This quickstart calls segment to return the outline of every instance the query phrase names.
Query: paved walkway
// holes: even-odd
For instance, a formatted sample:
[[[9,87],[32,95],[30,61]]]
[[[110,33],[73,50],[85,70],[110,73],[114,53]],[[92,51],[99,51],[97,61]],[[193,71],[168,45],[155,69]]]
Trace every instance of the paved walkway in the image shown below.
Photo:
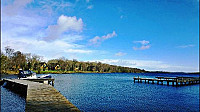
[[[25,108],[26,112],[62,112],[79,111],[81,111],[71,103],[61,94],[53,87],[49,85],[36,82],[28,81],[24,80],[12,79],[13,80],[8,79],[6,80],[11,81],[16,83],[20,83],[24,85],[28,85],[27,91],[26,102],[26,106]]]

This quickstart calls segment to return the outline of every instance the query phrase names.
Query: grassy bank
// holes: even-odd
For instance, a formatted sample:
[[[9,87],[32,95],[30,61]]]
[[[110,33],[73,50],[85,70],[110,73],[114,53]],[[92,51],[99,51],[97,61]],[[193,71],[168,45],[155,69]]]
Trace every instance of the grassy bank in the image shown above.
[[[109,72],[101,72],[87,71],[43,71],[37,72],[39,71],[34,71],[35,73],[40,74],[65,74],[78,73],[111,73]]]

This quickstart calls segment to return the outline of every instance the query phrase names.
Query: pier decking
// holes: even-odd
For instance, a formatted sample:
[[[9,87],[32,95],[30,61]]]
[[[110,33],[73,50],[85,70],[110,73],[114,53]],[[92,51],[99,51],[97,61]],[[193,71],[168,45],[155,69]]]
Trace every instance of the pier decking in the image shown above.
[[[18,87],[14,85],[16,85],[16,84],[24,87],[24,88],[22,91],[26,92],[26,102],[25,111],[28,112],[45,112],[49,111],[54,112],[59,112],[81,111],[71,103],[61,94],[53,87],[51,85],[34,82],[26,80],[12,79],[4,79],[5,82],[10,83],[9,85],[12,87]],[[24,89],[26,89],[27,87],[27,90]],[[19,88],[15,88],[17,89]]]
[[[132,78],[134,79],[134,84],[136,81],[140,83],[144,82],[149,84],[151,82],[153,84],[155,83],[163,85],[164,81],[165,83],[166,81],[167,85],[178,86],[182,86],[195,84],[199,84],[200,80],[200,78],[198,77],[163,77],[147,78],[140,78],[139,76],[137,77]]]
[[[22,79],[25,80],[36,82],[47,84],[54,86],[54,80],[56,79],[50,78],[39,78],[35,79]]]

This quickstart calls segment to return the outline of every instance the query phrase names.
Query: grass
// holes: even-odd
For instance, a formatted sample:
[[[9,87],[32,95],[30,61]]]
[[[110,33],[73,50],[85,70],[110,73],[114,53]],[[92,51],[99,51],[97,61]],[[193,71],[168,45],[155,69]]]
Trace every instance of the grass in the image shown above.
[[[54,71],[54,70],[49,70],[49,71],[40,71],[39,73],[38,71],[34,71],[35,73],[37,73],[37,74],[71,74],[71,73],[99,73],[99,72],[95,72],[95,71],[57,71],[57,70]],[[110,73],[110,72],[106,72],[106,73]],[[105,72],[104,72],[105,73]]]

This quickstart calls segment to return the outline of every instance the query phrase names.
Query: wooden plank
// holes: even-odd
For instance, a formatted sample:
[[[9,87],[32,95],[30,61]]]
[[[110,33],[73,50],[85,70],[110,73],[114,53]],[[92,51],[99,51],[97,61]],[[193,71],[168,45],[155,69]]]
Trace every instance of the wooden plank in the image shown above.
[[[11,79],[13,80],[7,79],[7,81],[12,81],[16,83],[25,84],[23,85],[28,85],[27,89],[26,104],[25,111],[30,112],[47,112],[51,111],[55,112],[60,111],[58,112],[70,111],[68,112],[74,111],[79,112],[80,110],[71,103],[61,94],[53,87],[49,85],[36,82],[28,81],[27,80]]]

